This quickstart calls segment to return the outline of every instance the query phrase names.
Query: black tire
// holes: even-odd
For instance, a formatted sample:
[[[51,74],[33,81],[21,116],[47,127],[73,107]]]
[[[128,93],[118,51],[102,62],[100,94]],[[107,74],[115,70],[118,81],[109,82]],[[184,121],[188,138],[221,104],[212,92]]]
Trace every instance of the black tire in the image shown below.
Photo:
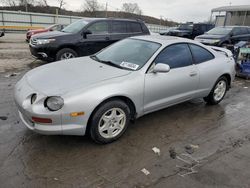
[[[57,61],[65,59],[66,59],[68,58],[63,58],[64,55],[67,54],[67,53],[72,55],[71,59],[72,58],[74,58],[78,56],[78,54],[72,49],[68,48],[64,48],[60,50],[59,50],[56,55],[56,59]]]
[[[226,77],[223,76],[219,78],[216,82],[213,88],[210,93],[207,97],[204,97],[204,100],[207,104],[212,105],[216,105],[220,103],[223,99],[228,89],[229,83],[228,85],[228,81]],[[223,95],[222,96],[219,100],[216,100],[215,97],[215,90],[219,82],[220,83],[223,82],[224,82],[226,86],[226,88]]]
[[[101,105],[94,113],[90,121],[89,128],[89,132],[92,139],[93,140],[98,143],[101,144],[105,144],[110,143],[116,140],[122,136],[126,130],[130,121],[131,117],[130,114],[130,110],[127,104],[124,102],[120,100],[111,100],[113,101],[109,101]],[[106,138],[100,134],[106,134],[104,133],[100,133],[99,128],[99,122],[100,124],[102,120],[100,119],[110,110],[115,108],[116,109],[121,109],[124,113],[125,117],[126,115],[125,122],[123,128],[119,134],[111,138]],[[110,124],[109,127],[111,126]]]
[[[229,45],[229,42],[223,42],[221,45],[222,48],[226,48],[227,50],[227,46]]]

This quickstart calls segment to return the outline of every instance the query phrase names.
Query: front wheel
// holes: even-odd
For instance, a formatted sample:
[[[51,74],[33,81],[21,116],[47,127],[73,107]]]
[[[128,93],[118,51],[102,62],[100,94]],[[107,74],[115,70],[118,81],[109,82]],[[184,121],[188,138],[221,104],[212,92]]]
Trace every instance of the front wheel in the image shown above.
[[[214,87],[208,96],[203,99],[207,102],[207,103],[211,105],[215,105],[221,102],[223,99],[227,91],[228,87],[228,81],[225,76],[221,77],[217,80],[217,81]]]
[[[122,101],[118,100],[114,100],[106,103],[100,106],[94,113],[91,119],[90,124],[90,135],[92,139],[98,143],[106,144],[114,141],[121,137],[127,128],[130,120],[130,110],[127,104],[126,104]]]
[[[77,53],[73,50],[69,48],[64,48],[60,50],[59,50],[56,55],[56,59],[57,61],[62,60],[69,59],[77,57]]]

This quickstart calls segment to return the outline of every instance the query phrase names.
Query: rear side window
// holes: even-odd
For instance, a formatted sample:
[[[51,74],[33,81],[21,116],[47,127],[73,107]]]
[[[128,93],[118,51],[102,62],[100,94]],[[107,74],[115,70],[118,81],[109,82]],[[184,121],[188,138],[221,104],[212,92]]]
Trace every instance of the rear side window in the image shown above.
[[[115,33],[127,33],[127,31],[126,22],[118,21],[113,21],[112,24],[112,32]]]
[[[100,21],[102,22],[97,22],[88,27],[88,31],[89,29],[92,33],[93,34],[103,34],[108,33],[108,23],[105,21]]]
[[[232,35],[233,33],[233,36],[241,35],[242,33],[241,28],[234,28],[233,31]]]
[[[130,29],[130,32],[135,33],[141,32],[140,33],[142,32],[141,24],[136,22],[129,22],[128,25]]]
[[[244,34],[248,34],[248,29],[244,27],[242,28],[241,29],[241,33]]]
[[[189,44],[190,48],[192,52],[193,57],[196,64],[198,64],[214,59],[214,55],[207,50],[199,46],[191,44]]]
[[[174,44],[162,50],[155,60],[155,64],[160,63],[167,64],[169,65],[171,69],[176,68],[184,67],[187,66],[192,65],[192,57],[191,53],[187,44]]]

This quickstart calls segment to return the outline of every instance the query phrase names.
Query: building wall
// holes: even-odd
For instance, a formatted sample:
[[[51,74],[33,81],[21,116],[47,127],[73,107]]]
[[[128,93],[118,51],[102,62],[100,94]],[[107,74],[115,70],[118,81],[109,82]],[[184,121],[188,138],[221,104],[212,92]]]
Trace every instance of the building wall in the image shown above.
[[[243,12],[232,12],[232,16],[230,20],[229,24],[227,22],[227,25],[237,25],[241,25],[250,26],[250,11],[245,12],[245,11]]]

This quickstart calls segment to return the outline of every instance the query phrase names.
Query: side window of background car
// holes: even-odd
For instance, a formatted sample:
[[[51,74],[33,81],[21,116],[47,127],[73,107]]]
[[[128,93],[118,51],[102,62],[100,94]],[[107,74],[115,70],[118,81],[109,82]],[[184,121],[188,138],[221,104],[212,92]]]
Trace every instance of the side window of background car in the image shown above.
[[[198,64],[214,59],[214,55],[212,54],[207,50],[199,46],[191,44],[189,44],[190,48],[192,52],[193,57],[196,64]]]
[[[160,63],[168,64],[169,65],[171,69],[176,68],[183,67],[187,66],[192,65],[192,57],[191,53],[187,44],[176,44],[168,47],[161,51],[159,55],[157,57],[154,62],[155,64]]]
[[[118,21],[113,21],[112,24],[112,32],[115,33],[127,33],[127,29],[126,22]]]
[[[241,33],[241,28],[234,28],[232,34],[234,36],[240,35]]]
[[[129,31],[132,33],[142,33],[142,31],[141,24],[136,22],[128,22]]]
[[[88,30],[92,32],[92,34],[104,34],[108,33],[108,23],[104,21],[100,22],[95,23],[88,27]]]

